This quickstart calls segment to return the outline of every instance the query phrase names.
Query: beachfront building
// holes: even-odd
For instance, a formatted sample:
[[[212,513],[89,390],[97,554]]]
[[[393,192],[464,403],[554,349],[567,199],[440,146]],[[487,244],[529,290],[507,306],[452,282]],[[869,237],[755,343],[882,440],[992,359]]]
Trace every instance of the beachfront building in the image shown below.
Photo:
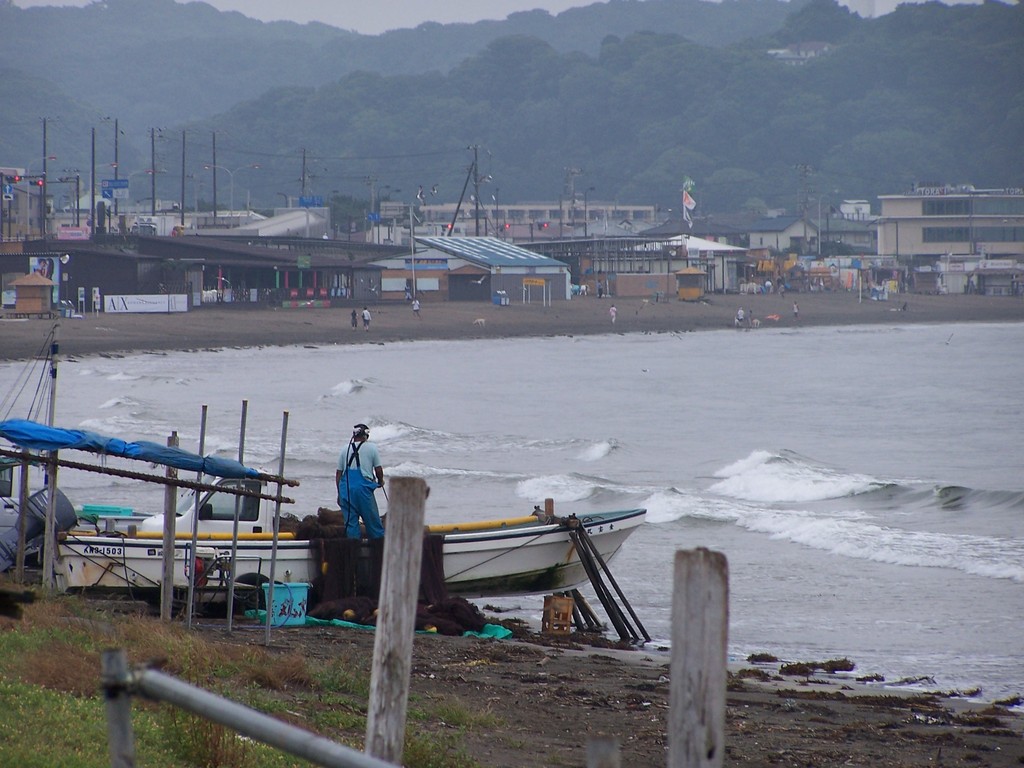
[[[925,261],[934,262],[948,255],[970,255],[996,259],[1024,257],[1024,187],[1000,189],[978,189],[970,185],[917,185],[906,194],[880,196],[881,215],[878,221],[878,253],[901,260],[912,259],[915,263]]]
[[[419,213],[424,225],[444,230],[453,225],[469,236],[493,236],[503,240],[520,243],[621,234],[634,234],[658,224],[659,210],[657,206],[621,203],[613,201],[590,200],[587,193],[577,193],[564,200],[505,203],[490,198],[487,205],[466,199],[461,203],[427,204],[420,206]]]
[[[525,303],[546,303],[570,299],[570,269],[565,263],[541,254],[492,237],[455,237],[417,236],[417,250],[378,259],[374,263],[383,269],[381,280],[381,299],[417,298],[423,300],[462,301],[491,301],[496,304]]]
[[[815,253],[819,235],[816,223],[806,217],[794,216],[766,217],[752,224],[749,233],[749,248],[754,249],[768,248],[776,253],[794,252],[798,254],[806,254]]]
[[[986,295],[1020,295],[1024,290],[1024,188],[980,189],[970,185],[919,185],[906,194],[880,196],[881,216],[878,221],[878,253],[908,267],[913,276],[912,289],[919,292],[944,293],[976,292]]]
[[[574,292],[598,297],[609,296],[648,298],[657,301],[679,295],[678,271],[697,269],[706,277],[701,293],[721,293],[737,291],[746,269],[747,249],[688,235],[660,237],[594,237],[578,240],[572,239],[524,244],[528,248],[556,259],[568,265]],[[687,272],[687,282],[692,280],[692,272]]]

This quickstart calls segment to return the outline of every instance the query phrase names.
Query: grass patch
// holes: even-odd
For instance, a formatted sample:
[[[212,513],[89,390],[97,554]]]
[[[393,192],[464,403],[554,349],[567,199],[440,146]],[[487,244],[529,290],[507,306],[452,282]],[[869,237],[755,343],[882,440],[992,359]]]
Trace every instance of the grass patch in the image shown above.
[[[78,596],[41,596],[25,607],[21,620],[0,619],[0,743],[3,747],[3,764],[28,768],[107,768],[109,764],[106,715],[100,677],[101,653],[108,648],[125,648],[131,666],[156,666],[165,673],[358,750],[362,748],[370,686],[370,657],[343,651],[329,660],[312,666],[300,653],[282,653],[241,641],[215,642],[176,623],[165,623],[146,616],[116,614]],[[137,764],[153,768],[175,768],[184,765],[212,768],[274,768],[307,764],[188,712],[134,697],[131,709]],[[474,713],[456,703],[434,704],[420,726],[408,729],[403,764],[408,768],[474,768],[479,765],[462,747],[461,731],[495,722],[489,713]],[[438,733],[432,727],[453,729]]]

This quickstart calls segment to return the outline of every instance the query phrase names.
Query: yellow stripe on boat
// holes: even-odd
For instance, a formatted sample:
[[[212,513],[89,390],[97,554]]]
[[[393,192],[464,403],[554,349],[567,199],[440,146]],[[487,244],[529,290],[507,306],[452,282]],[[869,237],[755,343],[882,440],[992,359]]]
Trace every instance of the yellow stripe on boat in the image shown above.
[[[439,534],[499,529],[533,523],[543,522],[535,515],[521,517],[486,521],[442,524],[435,524],[427,526],[428,533]]]

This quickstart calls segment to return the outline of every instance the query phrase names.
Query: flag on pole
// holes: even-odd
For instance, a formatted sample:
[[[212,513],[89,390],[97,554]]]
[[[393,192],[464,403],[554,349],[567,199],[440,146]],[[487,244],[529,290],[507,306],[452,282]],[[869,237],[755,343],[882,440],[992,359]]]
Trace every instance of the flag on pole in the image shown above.
[[[696,203],[694,199],[690,194],[688,190],[684,188],[682,194],[682,207],[683,219],[691,230],[693,225],[690,213],[696,206]]]
[[[688,176],[684,178],[682,193],[682,215],[689,228],[692,229],[693,223],[689,212],[695,209],[696,203],[690,192],[692,192],[695,186],[693,180]]]

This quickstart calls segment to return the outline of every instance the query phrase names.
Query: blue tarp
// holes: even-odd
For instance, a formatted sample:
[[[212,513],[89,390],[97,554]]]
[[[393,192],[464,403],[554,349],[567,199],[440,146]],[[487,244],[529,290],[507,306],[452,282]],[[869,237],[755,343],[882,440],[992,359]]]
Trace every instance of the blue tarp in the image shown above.
[[[184,450],[146,441],[130,442],[84,430],[72,430],[46,426],[31,421],[14,419],[0,422],[0,436],[20,447],[38,450],[53,451],[63,449],[73,449],[151,462],[180,469],[199,471],[212,476],[227,478],[258,478],[261,473],[236,461],[212,456],[204,457]]]

